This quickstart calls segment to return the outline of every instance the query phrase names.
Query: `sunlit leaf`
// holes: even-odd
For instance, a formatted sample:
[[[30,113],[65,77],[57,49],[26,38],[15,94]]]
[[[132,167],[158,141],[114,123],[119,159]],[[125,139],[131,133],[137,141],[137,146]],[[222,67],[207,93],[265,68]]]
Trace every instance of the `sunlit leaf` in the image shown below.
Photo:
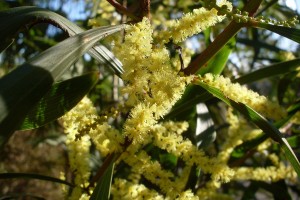
[[[98,78],[98,72],[92,72],[87,74],[64,81],[54,84],[51,88],[41,100],[36,104],[34,108],[30,110],[25,119],[19,130],[25,130],[37,128],[57,119],[63,115],[77,104],[90,90],[97,82]]]
[[[26,115],[38,102],[47,92],[51,87],[54,81],[59,79],[64,72],[82,55],[93,46],[97,42],[104,37],[115,32],[119,31],[124,28],[123,24],[118,26],[104,27],[89,30],[69,38],[48,49],[40,54],[34,57],[29,61],[17,68],[0,79],[0,150],[7,141],[13,132],[15,130],[21,125]]]
[[[209,61],[206,65],[201,67],[197,72],[197,74],[204,75],[205,73],[220,74],[222,74],[221,73],[226,65],[226,64],[231,53],[235,45],[235,39],[234,37],[230,39],[226,45],[210,60]]]
[[[110,194],[110,190],[112,181],[114,166],[114,160],[112,159],[108,167],[99,181],[96,186],[94,190],[92,195],[91,196],[90,200],[109,200]]]
[[[41,8],[29,6],[20,7],[12,8],[0,12],[0,36],[3,40],[0,44],[0,52],[9,46],[13,41],[17,33],[18,32],[23,29],[26,29],[37,23],[47,23],[52,24],[60,28],[64,31],[68,33],[69,36],[73,36],[84,31],[84,30],[72,22],[62,16],[57,14],[54,12]],[[122,63],[103,45],[98,45],[89,49],[89,54],[100,62],[110,67],[111,70],[119,76],[123,73]]]

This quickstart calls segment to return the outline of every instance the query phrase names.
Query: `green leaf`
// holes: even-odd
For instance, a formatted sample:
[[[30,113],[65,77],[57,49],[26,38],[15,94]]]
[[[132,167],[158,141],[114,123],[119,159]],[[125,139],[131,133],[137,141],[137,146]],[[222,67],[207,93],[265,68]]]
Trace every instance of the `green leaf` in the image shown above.
[[[259,28],[263,28],[271,31],[288,38],[298,43],[300,43],[300,31],[299,29],[287,27],[274,25],[270,24],[262,23],[257,23],[253,25],[255,26],[253,27]]]
[[[89,30],[69,38],[48,49],[40,54],[34,57],[29,61],[14,70],[0,79],[0,151],[15,129],[16,130],[20,126],[27,114],[47,92],[51,87],[54,81],[59,79],[64,72],[70,66],[82,55],[93,46],[97,41],[106,36],[115,32],[119,31],[124,28],[123,24],[118,26],[104,27]]]
[[[12,43],[17,32],[25,28],[30,27],[35,24],[40,23],[47,23],[52,24],[60,28],[69,34],[69,36],[73,36],[77,34],[86,31],[62,16],[48,10],[40,8],[29,6],[24,6],[20,7],[13,8],[6,10],[0,12],[0,38],[4,40],[0,44],[0,52],[6,48]],[[100,62],[110,67],[111,70],[119,76],[123,73],[122,63],[103,45],[97,45],[89,50],[89,54]]]
[[[261,69],[257,70],[234,80],[234,82],[237,82],[241,84],[244,84],[267,78],[274,76],[281,75],[294,71],[300,66],[300,59],[299,58],[292,60],[278,63],[271,65]]]
[[[208,61],[207,65],[201,67],[197,72],[197,74],[204,75],[205,73],[220,74],[221,74],[228,60],[229,56],[231,53],[235,45],[235,39],[233,36],[212,59]]]
[[[211,126],[210,126],[202,132],[199,134],[198,134],[196,138],[197,142],[201,142],[199,146],[199,148],[202,148],[203,149],[207,147],[215,140],[216,136],[216,131],[214,125],[213,125]]]
[[[48,123],[53,121],[62,116],[76,105],[90,90],[97,82],[98,78],[98,72],[92,72],[87,74],[64,81],[54,84],[51,88],[41,100],[35,106],[27,115],[21,126],[18,130],[25,130],[37,128],[42,126]]]
[[[74,185],[64,180],[63,180],[56,178],[43,175],[38,174],[26,173],[0,173],[0,179],[32,179],[36,179],[48,181],[56,183],[64,184],[69,186],[74,187]]]
[[[287,74],[280,79],[279,80],[277,86],[277,99],[279,103],[279,104],[283,104],[285,95],[290,85],[294,80],[294,76],[296,75],[293,74]]]
[[[159,160],[162,166],[166,169],[170,170],[174,170],[177,165],[178,161],[178,158],[174,155],[170,153],[163,153],[159,154]]]
[[[270,123],[262,116],[254,110],[248,106],[242,103],[238,102],[235,101],[227,97],[218,89],[208,85],[203,82],[199,81],[197,81],[196,85],[199,85],[205,89],[210,93],[221,100],[241,113],[252,122],[258,126],[265,133],[275,141],[278,142],[285,153],[286,156],[289,161],[294,168],[300,178],[300,164],[296,156],[287,141],[276,127],[275,127]]]
[[[90,200],[109,200],[110,194],[110,190],[112,181],[114,166],[114,159],[111,159],[110,163],[108,167],[101,178],[98,182],[91,196]]]
[[[263,142],[267,139],[268,139],[268,135],[261,133],[260,135],[253,139],[248,141],[243,142],[242,144],[236,147],[232,153],[231,157],[234,159],[238,159],[242,157],[248,152]],[[274,126],[278,129],[280,128],[288,122],[300,109],[300,102],[296,102],[288,108],[288,115],[286,118],[279,121],[274,124]],[[295,142],[292,137],[288,138],[287,139],[290,145],[294,144]]]

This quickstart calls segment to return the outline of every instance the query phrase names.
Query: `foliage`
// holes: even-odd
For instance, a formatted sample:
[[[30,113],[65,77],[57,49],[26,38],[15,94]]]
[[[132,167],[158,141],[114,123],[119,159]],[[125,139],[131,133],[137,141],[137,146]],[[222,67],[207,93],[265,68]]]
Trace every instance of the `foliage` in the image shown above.
[[[299,151],[299,56],[294,49],[284,50],[275,33],[299,43],[300,31],[297,27],[297,14],[289,8],[274,1],[208,1],[170,1],[128,1],[102,0],[85,3],[92,5],[93,17],[87,18],[82,26],[88,25],[87,31],[61,15],[42,8],[23,6],[15,8],[7,3],[0,4],[1,55],[0,104],[0,147],[3,155],[9,155],[16,144],[10,142],[20,135],[13,132],[31,129],[38,145],[46,144],[49,139],[39,139],[33,131],[55,132],[56,136],[50,140],[58,147],[63,147],[67,165],[54,176],[42,175],[24,171],[10,171],[6,156],[1,156],[2,167],[0,180],[11,179],[17,182],[22,179],[37,179],[58,184],[66,199],[249,199],[270,195],[275,199],[280,196],[289,199],[299,197],[298,184],[300,174]],[[44,37],[48,29],[39,23],[55,25],[62,30]],[[87,51],[99,64],[86,55],[82,57]],[[101,45],[97,42],[106,36]],[[48,152],[42,152],[46,158]]]

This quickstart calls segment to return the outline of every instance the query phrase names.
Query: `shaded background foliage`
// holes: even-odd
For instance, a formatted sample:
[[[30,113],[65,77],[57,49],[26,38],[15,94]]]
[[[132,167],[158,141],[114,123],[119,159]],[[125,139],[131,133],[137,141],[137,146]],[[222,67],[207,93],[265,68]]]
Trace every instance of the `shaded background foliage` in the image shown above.
[[[59,172],[64,171],[72,181],[72,175],[68,168],[66,152],[63,142],[62,127],[58,122],[54,122],[33,132],[19,132],[12,137],[1,158],[0,169],[4,172],[33,172],[56,177],[60,176]],[[228,66],[223,73],[228,77],[235,78],[261,68],[272,63],[285,61],[290,53],[299,58],[299,45],[272,32],[260,29],[244,28],[235,38],[236,45],[231,46],[233,51],[227,64]],[[44,24],[39,24],[20,33],[15,41],[0,55],[0,75],[7,73],[25,61],[66,38],[67,34],[52,25]],[[74,21],[80,26],[88,29],[88,19],[95,17],[101,17],[101,13],[97,13],[99,1],[79,0],[52,1],[34,0],[16,1],[0,1],[0,10],[19,6],[34,5],[52,10]],[[96,86],[89,94],[95,105],[104,110],[115,104],[118,99],[118,95],[115,91],[119,84],[117,79],[86,54],[76,62],[65,77],[72,77],[92,69],[100,70],[101,76]],[[272,99],[276,99],[285,106],[299,99],[300,94],[299,85],[300,81],[296,74],[288,74],[279,78],[259,81],[249,86]],[[293,185],[280,181],[272,184],[252,181],[245,183],[229,183],[223,186],[224,191],[234,188],[238,189],[243,199],[260,198],[267,198],[282,199],[289,196],[286,191],[290,190],[295,196],[300,196],[299,185]],[[0,180],[0,192],[2,196],[13,194],[36,194],[46,199],[61,199],[63,194],[58,192],[60,185],[49,182],[30,180]],[[279,20],[287,20],[295,15],[299,15],[299,6],[298,11],[286,5],[287,1],[268,0],[263,2],[260,14],[268,18],[275,18]],[[161,4],[166,5],[164,10],[160,14],[168,18],[179,18],[183,12],[189,12],[200,5],[196,0],[193,5],[188,1],[181,0],[177,1],[158,1],[152,0],[151,10],[155,11]],[[182,48],[189,47],[200,53],[206,46],[225,26],[225,22],[214,27],[210,30],[190,38]],[[226,122],[220,113],[220,104],[213,101],[209,103],[209,111],[215,126],[221,128],[216,130],[212,129],[211,132],[216,131],[218,136],[214,143],[216,150],[222,141],[222,132],[226,126]],[[153,158],[161,161],[164,167],[173,170],[175,158],[159,150],[155,151],[149,147]],[[96,150],[92,149],[93,155],[91,163],[95,170],[101,166],[101,157]],[[300,135],[300,126],[295,125],[286,131],[291,135]],[[242,8],[246,1],[242,0],[237,0],[232,2],[237,8]],[[254,156],[252,165],[268,165],[268,161],[255,160]],[[297,155],[299,155],[299,138],[293,147]],[[185,135],[197,143],[200,139],[194,135]],[[124,168],[116,176],[122,177],[126,172],[126,166],[120,166]],[[128,6],[134,6],[137,1],[127,0]],[[145,180],[144,185],[152,185]],[[279,151],[274,146],[274,152]],[[258,191],[258,196],[253,196]]]

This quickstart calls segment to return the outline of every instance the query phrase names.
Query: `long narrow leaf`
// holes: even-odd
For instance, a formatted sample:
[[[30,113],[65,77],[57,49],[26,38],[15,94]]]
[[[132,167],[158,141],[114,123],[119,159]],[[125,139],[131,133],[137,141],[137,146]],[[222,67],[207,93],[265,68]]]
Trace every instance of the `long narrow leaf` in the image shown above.
[[[84,31],[84,30],[72,22],[62,16],[48,10],[40,8],[29,6],[25,6],[23,7],[19,7],[13,8],[6,10],[0,12],[0,36],[3,40],[0,44],[0,52],[6,48],[10,44],[11,44],[18,31],[19,31],[23,28],[29,27],[37,23],[49,23],[54,25],[60,28],[64,31],[68,33],[69,36],[73,36]],[[92,56],[100,62],[108,66],[119,76],[123,73],[122,63],[103,45],[97,45],[89,50],[90,55]]]
[[[261,28],[263,28],[271,31],[288,38],[298,43],[300,43],[300,31],[299,29],[287,27],[274,25],[263,23],[258,23],[254,24],[254,27]]]
[[[267,139],[268,139],[268,136],[265,134],[261,133],[260,135],[253,139],[248,141],[246,141],[240,145],[236,147],[232,154],[233,157],[238,158],[239,158],[246,154],[246,152],[247,152],[256,147]],[[274,126],[278,129],[280,128],[288,122],[300,109],[300,102],[296,102],[295,104],[291,105],[288,109],[288,116],[281,120],[275,123]],[[293,138],[290,137],[287,139],[290,145],[290,141],[293,141]]]
[[[0,151],[13,132],[15,130],[20,126],[26,115],[38,102],[46,93],[51,87],[54,81],[59,79],[64,72],[70,66],[82,55],[94,45],[100,39],[108,35],[123,29],[123,25],[107,27],[92,29],[69,38],[58,44],[48,49],[21,66],[11,72],[0,79]]]
[[[109,200],[110,195],[110,191],[113,174],[114,166],[114,159],[112,159],[108,167],[103,175],[97,184],[90,199],[91,200]]]
[[[42,126],[62,116],[76,105],[90,90],[97,82],[98,78],[98,72],[92,72],[87,74],[64,81],[54,84],[51,88],[41,100],[35,106],[32,110],[28,113],[19,130],[25,130],[37,128]]]
[[[26,173],[0,173],[0,179],[36,179],[41,180],[48,181],[56,183],[64,184],[69,186],[74,187],[74,185],[64,180],[63,180],[56,178],[43,175],[38,174]]]
[[[255,71],[240,77],[240,78],[235,79],[234,82],[237,82],[241,84],[244,84],[256,81],[264,78],[268,78],[273,76],[286,74],[286,73],[294,71],[300,66],[300,59],[298,58],[293,60],[278,63],[271,65],[261,69]]]
[[[241,113],[255,124],[270,137],[275,141],[278,142],[285,153],[286,156],[289,161],[294,168],[300,178],[300,164],[296,156],[287,141],[282,135],[278,129],[276,128],[270,123],[262,116],[254,110],[248,106],[242,103],[238,102],[235,101],[227,97],[218,89],[208,85],[203,82],[197,80],[196,84],[199,85],[205,89],[210,93],[221,100]]]

